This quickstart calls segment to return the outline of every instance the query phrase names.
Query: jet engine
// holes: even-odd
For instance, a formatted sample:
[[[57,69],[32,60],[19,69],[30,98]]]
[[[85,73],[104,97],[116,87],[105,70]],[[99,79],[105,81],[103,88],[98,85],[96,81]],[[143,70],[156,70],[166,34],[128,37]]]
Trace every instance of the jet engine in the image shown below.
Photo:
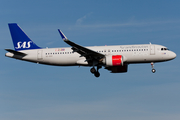
[[[103,60],[103,65],[104,63],[107,67],[114,66],[123,66],[123,56],[121,55],[107,55]]]

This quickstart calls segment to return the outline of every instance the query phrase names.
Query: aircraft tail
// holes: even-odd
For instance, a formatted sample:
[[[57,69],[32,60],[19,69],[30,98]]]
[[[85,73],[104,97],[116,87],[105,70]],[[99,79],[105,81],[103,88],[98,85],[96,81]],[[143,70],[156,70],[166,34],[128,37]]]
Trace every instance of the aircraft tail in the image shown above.
[[[37,49],[42,49],[36,45],[24,32],[16,23],[10,23],[9,25],[8,23],[12,39],[14,45],[14,49],[17,51],[22,50]]]

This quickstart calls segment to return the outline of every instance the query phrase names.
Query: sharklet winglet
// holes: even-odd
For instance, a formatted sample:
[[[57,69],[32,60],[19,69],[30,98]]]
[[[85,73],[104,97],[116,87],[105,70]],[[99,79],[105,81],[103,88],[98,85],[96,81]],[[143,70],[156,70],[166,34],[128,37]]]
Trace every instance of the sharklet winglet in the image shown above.
[[[59,28],[58,30],[61,36],[64,41],[68,40],[68,39]]]

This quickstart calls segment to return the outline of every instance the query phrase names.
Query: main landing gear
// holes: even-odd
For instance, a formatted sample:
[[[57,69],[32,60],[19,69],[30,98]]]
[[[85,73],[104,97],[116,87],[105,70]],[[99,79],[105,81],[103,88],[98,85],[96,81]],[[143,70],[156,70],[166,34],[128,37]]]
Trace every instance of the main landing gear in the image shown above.
[[[152,72],[155,73],[156,71],[154,68],[154,64],[155,63],[151,62]]]
[[[97,66],[97,71],[94,67],[90,69],[90,71],[93,75],[94,74],[95,77],[99,77],[100,75],[99,71],[98,71],[101,67],[102,66]]]

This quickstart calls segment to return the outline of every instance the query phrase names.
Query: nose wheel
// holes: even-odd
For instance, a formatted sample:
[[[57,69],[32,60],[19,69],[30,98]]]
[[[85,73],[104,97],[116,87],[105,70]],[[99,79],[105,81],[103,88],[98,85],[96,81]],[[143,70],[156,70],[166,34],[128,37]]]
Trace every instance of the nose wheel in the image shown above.
[[[157,71],[154,69],[152,69],[152,72],[155,73]]]
[[[152,73],[155,73],[156,71],[154,68],[154,63],[152,62],[151,61]]]
[[[100,75],[99,71],[98,71],[101,67],[102,66],[97,66],[97,71],[94,67],[90,69],[90,71],[93,75],[94,74],[95,77],[99,77]]]

